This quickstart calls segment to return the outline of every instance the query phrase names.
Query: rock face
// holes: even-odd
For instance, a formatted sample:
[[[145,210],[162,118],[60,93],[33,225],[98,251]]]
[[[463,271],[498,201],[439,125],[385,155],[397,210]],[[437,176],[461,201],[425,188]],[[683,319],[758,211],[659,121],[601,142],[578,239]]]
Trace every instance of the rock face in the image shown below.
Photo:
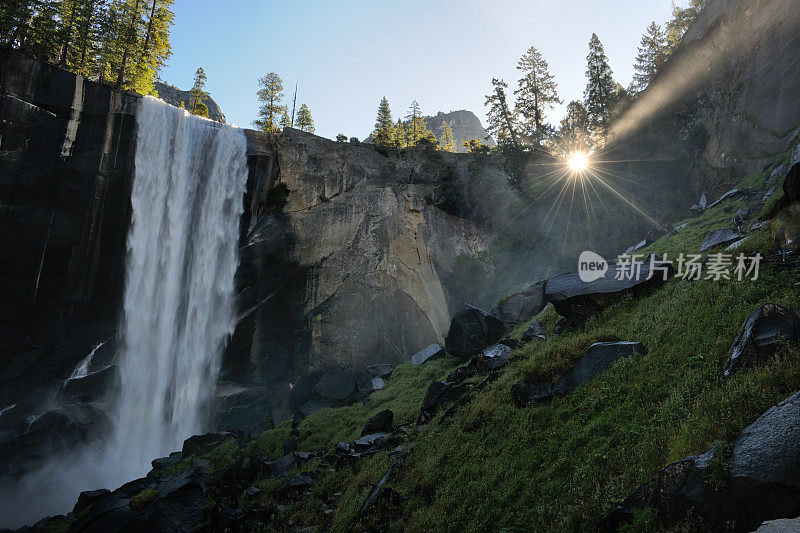
[[[800,56],[787,51],[800,45],[800,15],[793,0],[733,0],[724,2],[711,2],[685,34],[683,40],[684,52],[691,57],[705,57],[703,71],[711,76],[711,83],[702,91],[700,100],[703,110],[701,123],[710,136],[702,154],[700,168],[701,180],[718,193],[771,162],[774,154],[783,150],[790,135],[800,121],[800,102],[793,96],[800,92],[800,78],[785,73],[800,69]],[[722,102],[722,105],[709,105],[710,102]]]
[[[651,480],[640,487],[607,517],[600,526],[614,530],[620,524],[631,520],[634,510],[652,507],[656,509],[665,527],[670,528],[689,517],[693,520],[691,529],[722,531],[754,531],[763,521],[799,516],[800,507],[800,392],[769,410],[750,426],[728,447],[715,446],[702,454],[688,457],[665,467]]]
[[[749,316],[741,327],[731,348],[721,376],[726,378],[751,366],[755,363],[760,362],[776,351],[780,343],[797,339],[800,332],[800,321],[792,310],[773,303],[769,303],[761,306]]]
[[[155,88],[158,93],[158,97],[168,103],[176,107],[181,107],[181,103],[186,109],[190,106],[192,99],[190,91],[184,91],[172,85],[160,82],[155,82]],[[203,99],[203,103],[209,108],[209,118],[218,122],[226,123],[225,117],[221,109],[214,99],[209,96]]]
[[[411,359],[411,364],[414,366],[419,366],[429,360],[433,360],[445,356],[445,350],[438,344],[432,344],[413,355]]]
[[[565,376],[554,382],[542,382],[530,384],[521,381],[512,385],[511,393],[512,399],[518,406],[524,407],[532,403],[544,403],[555,397],[562,396],[571,392],[582,384],[590,381],[610,368],[617,360],[637,354],[643,355],[647,353],[646,349],[641,343],[633,342],[599,342],[593,344],[586,349],[571,371]]]

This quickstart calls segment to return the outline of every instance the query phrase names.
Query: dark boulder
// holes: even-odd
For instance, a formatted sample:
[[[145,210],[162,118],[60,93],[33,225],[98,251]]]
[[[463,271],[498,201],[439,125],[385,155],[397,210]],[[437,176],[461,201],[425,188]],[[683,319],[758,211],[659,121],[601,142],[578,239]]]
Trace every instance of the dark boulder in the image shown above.
[[[86,491],[81,492],[75,505],[72,512],[76,514],[79,513],[88,507],[92,505],[110,493],[110,490],[106,489],[96,489],[98,490]]]
[[[438,344],[432,344],[416,353],[411,357],[411,364],[414,366],[418,366],[430,360],[434,360],[445,356],[445,350]]]
[[[386,383],[383,378],[378,377],[374,377],[371,381],[371,391],[377,391],[382,390],[386,387]]]
[[[199,456],[205,455],[216,448],[230,438],[238,438],[234,432],[208,433],[201,435],[195,435],[185,440],[182,447],[181,454],[184,459],[192,455]]]
[[[277,491],[279,495],[286,496],[295,493],[304,491],[311,488],[313,484],[313,480],[309,475],[302,473],[296,474]]]
[[[765,521],[779,518],[796,517],[800,512],[800,394],[796,393],[765,413],[751,425],[730,445],[715,445],[703,454],[691,456],[666,466],[652,479],[637,489],[601,522],[601,528],[614,531],[622,524],[632,521],[634,511],[648,507],[656,509],[665,528],[672,528],[692,517],[693,529],[717,531],[752,531]]]
[[[296,428],[306,417],[315,412],[323,409],[327,409],[332,407],[331,403],[327,401],[319,401],[317,402],[307,402],[295,410],[292,420],[292,427]]]
[[[546,281],[542,280],[530,286],[523,291],[507,297],[500,301],[496,307],[492,310],[491,315],[498,317],[504,324],[514,325],[526,322],[533,316],[541,311],[544,307],[546,303],[544,296]]]
[[[377,363],[367,367],[367,371],[370,375],[374,377],[379,378],[386,380],[390,377],[393,371],[393,367],[386,363]]]
[[[153,469],[158,470],[166,468],[177,464],[181,462],[183,457],[181,452],[172,452],[169,456],[155,459],[151,461],[151,465]]]
[[[391,431],[394,417],[394,413],[388,409],[384,409],[368,419],[362,431],[362,436],[374,433],[388,432]]]
[[[395,461],[374,487],[370,494],[365,501],[358,513],[357,518],[364,516],[379,500],[382,491],[386,485],[394,476],[396,472],[402,465],[409,452],[400,452]]]
[[[773,303],[768,303],[761,306],[749,316],[742,325],[730,350],[728,359],[722,372],[722,377],[726,378],[735,373],[745,369],[773,354],[780,343],[797,339],[800,328],[800,322],[794,312],[787,308]]]
[[[524,342],[529,342],[535,339],[546,340],[546,331],[544,327],[538,319],[535,319],[531,324],[523,333],[520,338]]]
[[[119,372],[116,366],[112,365],[103,370],[98,371],[79,378],[68,379],[64,386],[62,393],[62,398],[65,403],[86,403],[100,400],[105,396],[106,392],[114,389],[118,386],[119,380]]]
[[[465,304],[453,316],[448,334],[445,340],[446,349],[448,353],[464,359],[471,357],[481,352],[485,348],[497,342],[505,333],[505,327],[501,320],[477,308]]]
[[[707,251],[718,246],[726,246],[731,244],[744,238],[744,236],[734,232],[733,230],[723,228],[712,231],[707,234],[702,244],[700,249],[702,252]]]
[[[792,519],[780,519],[764,522],[754,533],[797,533],[800,529],[800,517]]]
[[[341,367],[334,367],[326,370],[320,379],[314,386],[314,390],[318,395],[324,399],[339,402],[347,401],[351,396],[357,392],[356,382],[353,376]]]
[[[511,392],[512,399],[517,406],[524,407],[532,403],[544,403],[555,397],[562,396],[571,392],[584,383],[591,381],[595,377],[609,369],[619,359],[629,357],[635,354],[646,354],[646,349],[641,343],[633,342],[598,342],[589,346],[575,364],[570,372],[554,383],[549,381],[529,384],[524,382],[518,382],[512,385]]]
[[[476,356],[477,361],[475,361],[477,368],[480,372],[490,372],[506,366],[509,361],[509,357],[512,351],[512,347],[499,343],[486,348],[479,356]]]
[[[462,384],[450,382],[433,381],[427,390],[418,418],[418,424],[424,424],[431,420],[438,410],[445,405],[457,399],[466,392],[466,387]]]
[[[603,277],[590,282],[582,281],[578,272],[562,274],[549,279],[547,283],[545,296],[559,314],[567,319],[565,326],[581,326],[588,317],[617,302],[628,294],[637,294],[647,289],[664,283],[664,272],[656,269],[650,279],[650,258],[642,259],[639,275],[629,276],[631,264],[608,262],[608,268]],[[667,267],[667,275],[672,272],[671,267]],[[660,267],[656,261],[656,268]]]

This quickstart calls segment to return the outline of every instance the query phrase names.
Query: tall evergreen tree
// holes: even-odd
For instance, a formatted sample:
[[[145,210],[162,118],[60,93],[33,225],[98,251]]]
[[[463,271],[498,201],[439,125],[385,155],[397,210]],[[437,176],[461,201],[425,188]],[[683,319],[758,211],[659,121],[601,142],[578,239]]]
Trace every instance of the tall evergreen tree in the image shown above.
[[[496,142],[500,145],[511,145],[515,147],[519,146],[517,138],[516,127],[516,113],[509,109],[506,94],[507,85],[504,81],[492,78],[493,91],[490,95],[486,95],[486,100],[484,105],[489,107],[487,114],[487,132],[495,137]]]
[[[373,136],[373,141],[376,146],[387,147],[395,145],[396,141],[396,130],[387,98],[384,96],[381,100],[378,109]]]
[[[442,136],[440,142],[441,149],[445,151],[452,152],[456,152],[457,150],[453,132],[452,128],[446,121],[442,121]]]
[[[533,45],[526,52],[518,62],[517,69],[524,73],[523,78],[519,80],[519,88],[514,92],[517,96],[516,110],[523,118],[520,125],[521,134],[532,140],[535,145],[539,145],[548,133],[548,128],[545,122],[545,112],[561,102],[557,93],[557,85],[549,71],[547,62]]]
[[[311,115],[310,111],[306,104],[302,104],[297,114],[297,123],[298,129],[305,132],[312,133],[315,131],[313,119]]]
[[[283,82],[277,73],[272,72],[259,79],[259,84],[261,87],[257,93],[258,99],[261,103],[259,111],[259,117],[252,123],[266,133],[277,133],[279,128],[278,121],[283,107],[280,103],[283,97]]]
[[[208,110],[203,101],[208,97],[208,93],[204,89],[207,77],[202,67],[198,67],[195,74],[193,85],[190,92],[189,112],[193,114],[202,114],[198,112],[201,103],[205,109],[205,116],[208,117]]]
[[[612,71],[610,67],[602,45],[597,35],[593,33],[589,43],[589,53],[587,57],[588,64],[586,74],[588,81],[584,94],[584,101],[588,116],[589,127],[592,133],[598,135],[603,135],[609,127],[613,107],[616,102],[616,95],[615,84]]]
[[[631,86],[631,90],[634,94],[643,91],[652,81],[658,71],[662,66],[668,54],[668,44],[666,36],[661,27],[653,21],[648,27],[646,34],[642,37],[635,63],[633,80]]]

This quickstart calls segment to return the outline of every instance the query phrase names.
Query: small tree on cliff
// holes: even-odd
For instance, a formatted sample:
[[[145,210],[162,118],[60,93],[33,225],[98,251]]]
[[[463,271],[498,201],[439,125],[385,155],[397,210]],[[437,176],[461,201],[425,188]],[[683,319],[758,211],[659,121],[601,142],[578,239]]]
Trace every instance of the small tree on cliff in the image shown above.
[[[208,97],[208,93],[204,91],[205,84],[207,80],[207,77],[202,67],[199,67],[196,71],[192,88],[190,91],[190,100],[189,111],[193,114],[208,117],[209,111],[207,107],[204,103],[204,100]]]
[[[485,105],[490,107],[487,113],[487,132],[491,135],[495,136],[498,145],[511,145],[516,148],[518,146],[516,130],[516,114],[508,106],[506,94],[507,85],[504,81],[492,78],[493,92],[486,96]]]
[[[314,126],[314,122],[309,109],[306,104],[302,104],[298,112],[297,121],[297,125],[300,130],[305,132],[314,133],[315,129]]]
[[[668,44],[666,36],[661,27],[653,21],[647,29],[647,33],[642,37],[634,67],[635,70],[631,87],[631,92],[636,93],[643,91],[651,82],[666,59],[668,52]]]
[[[284,105],[283,108],[281,118],[279,124],[282,130],[288,127],[292,126],[290,117],[288,113],[288,107]]]
[[[442,126],[442,136],[440,142],[440,146],[442,150],[450,152],[457,152],[453,131],[450,125],[445,121],[443,121]]]
[[[257,120],[252,121],[254,125],[266,133],[276,133],[280,130],[278,122],[283,108],[281,101],[283,97],[283,82],[277,73],[272,72],[259,79],[260,88],[257,93],[259,102],[261,102]]]

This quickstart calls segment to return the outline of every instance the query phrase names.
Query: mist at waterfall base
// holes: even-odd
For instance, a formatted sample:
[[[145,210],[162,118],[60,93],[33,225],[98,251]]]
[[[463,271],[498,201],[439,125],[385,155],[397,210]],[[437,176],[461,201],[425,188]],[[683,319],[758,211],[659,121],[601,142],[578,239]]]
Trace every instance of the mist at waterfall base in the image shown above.
[[[128,481],[145,476],[152,460],[180,449],[184,439],[205,429],[222,351],[235,326],[234,277],[238,262],[238,228],[247,176],[244,132],[196,117],[153,98],[144,97],[137,113],[135,172],[131,193],[132,219],[127,241],[126,276],[123,315],[119,327],[122,348],[119,361],[120,387],[107,406],[112,428],[106,437],[64,457],[52,458],[46,465],[0,494],[0,526],[13,527],[31,523],[45,516],[69,512],[81,491],[103,488],[114,489]]]

